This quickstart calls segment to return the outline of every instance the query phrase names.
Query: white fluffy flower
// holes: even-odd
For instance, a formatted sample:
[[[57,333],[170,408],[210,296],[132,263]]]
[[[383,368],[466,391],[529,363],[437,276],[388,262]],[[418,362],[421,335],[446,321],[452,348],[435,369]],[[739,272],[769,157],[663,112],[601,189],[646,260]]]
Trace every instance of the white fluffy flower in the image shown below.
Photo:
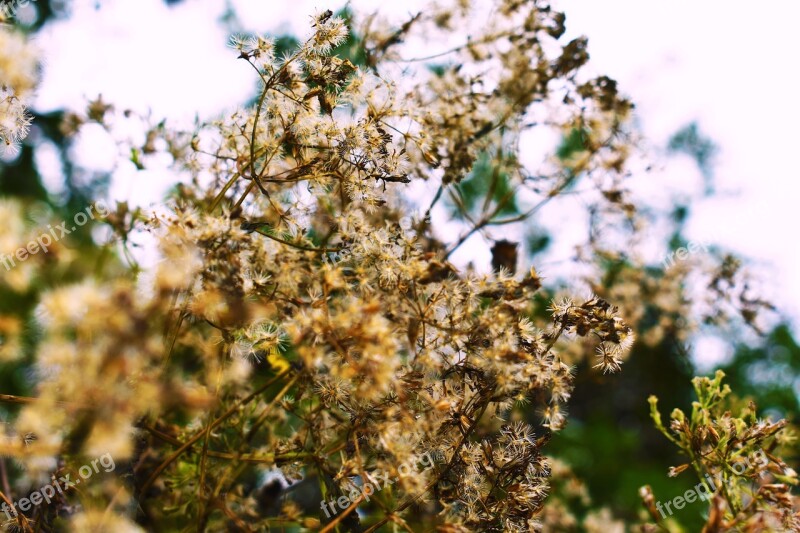
[[[0,26],[0,153],[16,150],[16,144],[26,137],[30,126],[31,118],[27,111],[26,102],[37,81],[38,75],[37,55],[33,47],[22,34]]]

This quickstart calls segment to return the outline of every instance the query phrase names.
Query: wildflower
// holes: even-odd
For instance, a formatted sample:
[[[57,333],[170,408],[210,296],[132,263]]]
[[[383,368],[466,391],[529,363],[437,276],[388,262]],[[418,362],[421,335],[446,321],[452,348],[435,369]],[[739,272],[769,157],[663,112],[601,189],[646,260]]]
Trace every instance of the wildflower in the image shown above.
[[[310,49],[314,54],[323,55],[328,53],[333,48],[339,45],[346,39],[348,31],[343,19],[339,17],[334,17],[329,10],[320,14],[315,17],[315,34],[309,42]]]
[[[619,357],[622,351],[620,345],[603,342],[597,348],[597,356],[602,360],[594,366],[598,368],[603,369],[603,373],[617,372],[621,369],[622,361]]]
[[[35,50],[20,33],[0,24],[0,151],[10,152],[15,150],[18,143],[27,136],[31,122],[31,117],[28,112],[26,104],[38,79],[38,64]]]

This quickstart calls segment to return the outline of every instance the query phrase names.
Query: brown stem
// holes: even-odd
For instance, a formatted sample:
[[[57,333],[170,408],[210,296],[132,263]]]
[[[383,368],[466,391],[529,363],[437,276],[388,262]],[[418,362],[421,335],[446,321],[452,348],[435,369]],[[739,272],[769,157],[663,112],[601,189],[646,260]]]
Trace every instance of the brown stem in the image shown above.
[[[0,457],[0,478],[2,482],[2,489],[5,494],[12,496],[11,488],[9,482],[5,457]]]
[[[289,460],[313,456],[311,453],[299,452],[290,452],[282,454],[268,454],[256,455],[208,450],[208,457],[216,459],[247,462],[257,464],[264,464],[273,465],[276,461]],[[162,441],[177,447],[183,446],[185,443],[178,439],[147,425],[141,425],[140,428],[145,430],[152,435]]]
[[[21,512],[15,514],[18,523],[23,532],[27,532],[31,531],[28,519]],[[0,492],[0,497],[9,507],[12,512],[14,512],[14,505],[4,492]]]
[[[393,519],[393,515],[403,511],[415,503],[425,495],[430,490],[451,470],[459,456],[460,450],[474,430],[488,407],[487,401],[480,410],[471,425],[469,429],[465,431],[459,443],[454,450],[453,455],[450,461],[440,474],[432,481],[419,493],[400,505],[390,514],[383,518],[375,524],[363,532],[366,533],[372,533]]]
[[[342,250],[341,248],[319,248],[301,245],[294,243],[270,234],[260,228],[256,228],[254,231],[275,241],[298,249],[306,251],[319,252],[338,252]]]
[[[191,447],[206,434],[206,429],[203,429],[188,440],[158,466],[151,475],[145,482],[139,490],[139,494],[145,495],[149,489],[165,469],[181,455]],[[232,415],[242,406],[246,405],[286,375],[288,370],[276,376],[261,387],[240,401],[236,403],[210,425],[211,431]]]
[[[356,509],[358,505],[365,497],[363,493],[346,509],[332,521],[319,531],[322,533],[328,533],[340,522],[348,515]]]

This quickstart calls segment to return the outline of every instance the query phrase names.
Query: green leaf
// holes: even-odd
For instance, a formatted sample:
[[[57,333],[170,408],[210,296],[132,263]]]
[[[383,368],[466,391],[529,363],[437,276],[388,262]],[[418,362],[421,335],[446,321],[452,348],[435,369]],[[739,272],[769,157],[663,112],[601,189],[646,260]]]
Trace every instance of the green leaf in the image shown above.
[[[145,168],[141,161],[140,152],[137,148],[131,148],[131,154],[130,161],[136,166],[137,170],[144,170]]]
[[[567,160],[576,153],[586,150],[587,147],[585,141],[587,132],[577,128],[573,128],[568,135],[565,136],[562,141],[556,152],[558,158],[563,161]]]
[[[482,206],[487,196],[490,195],[490,201],[496,205],[502,201],[505,205],[498,211],[498,216],[512,216],[520,213],[514,195],[509,196],[512,190],[509,176],[493,159],[490,155],[484,152],[477,159],[470,173],[457,187],[461,194],[465,208],[470,214],[475,215]],[[462,215],[457,211],[455,215],[461,219]]]

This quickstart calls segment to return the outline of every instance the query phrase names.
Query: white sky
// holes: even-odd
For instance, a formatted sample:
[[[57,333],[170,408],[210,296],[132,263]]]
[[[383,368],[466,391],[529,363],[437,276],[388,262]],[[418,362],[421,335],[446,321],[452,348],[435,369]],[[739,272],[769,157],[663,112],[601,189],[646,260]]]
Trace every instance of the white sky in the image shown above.
[[[573,0],[565,3],[569,34],[588,34],[593,66],[615,77],[636,102],[641,125],[650,143],[663,148],[674,131],[694,120],[719,147],[715,177],[719,195],[694,206],[689,232],[695,239],[721,243],[753,259],[764,284],[761,288],[789,314],[798,332],[800,313],[800,244],[793,233],[800,217],[800,168],[795,157],[798,152],[800,113],[796,100],[800,46],[795,34],[800,15],[800,3],[772,0],[755,3],[674,0],[669,2],[625,0]],[[668,165],[652,185],[654,193],[685,181],[692,173],[697,188],[701,182],[695,168],[678,163]],[[704,345],[711,360],[724,357],[727,350],[723,343],[706,339]]]
[[[767,290],[796,321],[800,314],[800,252],[791,231],[798,227],[800,167],[794,157],[798,151],[800,111],[796,101],[798,43],[794,29],[800,19],[800,3],[774,0],[747,4],[721,1],[570,0],[560,4],[567,14],[568,37],[588,35],[593,69],[617,79],[636,104],[639,124],[656,157],[676,131],[693,120],[720,147],[716,170],[718,196],[695,205],[689,233],[694,239],[717,241],[756,260]],[[44,50],[46,69],[36,108],[43,110],[81,106],[85,99],[102,93],[105,100],[138,110],[151,110],[154,117],[166,116],[189,120],[197,113],[204,118],[242,103],[253,93],[253,74],[225,47],[227,32],[218,21],[226,3],[222,0],[190,0],[169,9],[161,0],[74,0],[73,17],[46,28],[37,39]],[[318,9],[338,9],[344,2],[251,0],[231,0],[248,29],[260,32],[305,34],[309,15]],[[689,189],[695,195],[703,188],[699,172],[688,159],[657,163],[658,172],[638,177],[637,189],[655,197]],[[112,197],[157,202],[170,176],[165,168],[140,173],[124,167],[115,174]],[[418,0],[402,2],[353,0],[353,6],[402,17],[423,3]],[[102,153],[104,139],[99,135],[87,135],[82,157],[99,160],[99,167],[112,164]]]

